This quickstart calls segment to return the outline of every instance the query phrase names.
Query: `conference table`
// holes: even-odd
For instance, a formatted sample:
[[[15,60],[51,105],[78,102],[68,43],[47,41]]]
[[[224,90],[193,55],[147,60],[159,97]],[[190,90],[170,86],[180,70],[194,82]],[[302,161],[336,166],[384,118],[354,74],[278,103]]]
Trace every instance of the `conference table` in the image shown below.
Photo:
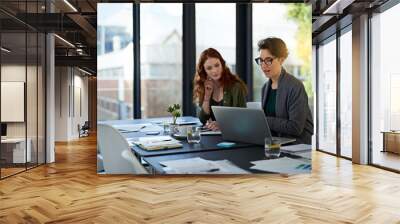
[[[300,154],[288,152],[281,152],[280,161],[288,163],[300,163],[299,167],[307,167],[310,169],[287,169],[284,167],[279,168],[279,165],[273,169],[260,169],[254,168],[254,161],[259,161],[268,163],[274,161],[266,159],[264,146],[241,142],[235,142],[234,146],[226,148],[220,148],[217,144],[221,142],[226,142],[221,135],[202,135],[200,143],[194,144],[190,144],[184,139],[179,139],[182,145],[182,148],[155,150],[146,150],[134,144],[131,145],[131,150],[135,155],[144,165],[148,167],[152,174],[163,174],[167,173],[166,168],[162,163],[170,161],[180,161],[194,159],[200,159],[210,161],[227,161],[231,164],[239,169],[239,174],[246,173],[285,173],[289,172],[298,173],[309,173],[311,169],[311,144],[307,150],[303,150]],[[141,137],[156,136],[166,135],[163,129],[163,125],[167,122],[173,121],[171,118],[166,117],[162,118],[157,118],[107,121],[100,122],[114,126],[120,133],[124,137],[130,142],[135,141]],[[151,135],[146,134],[150,131],[145,129],[138,131],[128,131],[118,130],[118,126],[131,124],[152,124]],[[181,123],[200,126],[201,124],[197,117],[180,117]],[[155,135],[154,130],[159,133]],[[185,171],[181,174],[187,174]]]

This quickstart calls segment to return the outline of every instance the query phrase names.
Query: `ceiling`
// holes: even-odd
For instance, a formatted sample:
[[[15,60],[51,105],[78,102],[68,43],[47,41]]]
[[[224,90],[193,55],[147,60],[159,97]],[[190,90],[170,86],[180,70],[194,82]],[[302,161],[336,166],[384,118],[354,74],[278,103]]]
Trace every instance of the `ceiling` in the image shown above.
[[[33,44],[29,44],[25,53],[25,31],[30,32],[51,32],[57,34],[55,38],[55,60],[56,66],[78,66],[94,74],[96,73],[96,59],[97,55],[96,50],[97,3],[101,1],[93,0],[50,0],[46,6],[45,0],[0,0],[0,21],[2,33],[2,45],[14,50],[8,54],[8,58],[17,58],[22,55],[30,54],[34,55],[36,48]],[[28,41],[31,41],[33,35],[28,35]]]
[[[341,29],[352,23],[352,17],[356,17],[363,13],[374,10],[381,6],[389,0],[313,0],[309,2],[312,3],[312,29],[313,43],[315,44],[328,37],[335,33],[339,29]]]

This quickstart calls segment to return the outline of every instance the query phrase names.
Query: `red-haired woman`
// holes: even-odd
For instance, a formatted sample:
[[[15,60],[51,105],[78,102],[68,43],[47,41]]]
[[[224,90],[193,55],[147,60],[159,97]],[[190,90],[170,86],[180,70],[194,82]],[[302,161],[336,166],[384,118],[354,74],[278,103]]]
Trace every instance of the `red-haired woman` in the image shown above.
[[[211,109],[211,106],[221,106],[242,107],[246,107],[246,101],[247,89],[245,84],[238,76],[233,74],[227,66],[225,61],[217,50],[212,48],[208,48],[201,53],[196,69],[196,73],[194,79],[194,83],[193,95],[194,101],[198,104],[201,109],[198,115],[201,122],[206,125],[206,127],[213,130],[219,130],[218,124],[215,121],[214,115]]]

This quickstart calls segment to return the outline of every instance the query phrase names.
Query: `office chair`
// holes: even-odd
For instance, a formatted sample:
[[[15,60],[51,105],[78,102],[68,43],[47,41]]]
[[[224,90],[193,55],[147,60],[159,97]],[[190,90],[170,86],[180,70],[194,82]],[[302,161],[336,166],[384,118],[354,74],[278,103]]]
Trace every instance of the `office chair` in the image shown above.
[[[89,123],[89,121],[85,121],[84,125],[80,126],[80,124],[78,124],[79,138],[82,137],[87,137],[89,133],[88,132],[90,128]]]
[[[134,154],[133,154],[127,141],[117,130],[110,125],[104,124],[98,124],[98,128],[97,132],[98,134],[97,139],[100,155],[103,159],[103,163],[105,174],[146,174],[148,173],[142,165]]]
[[[102,173],[104,172],[103,157],[100,152],[100,147],[98,141],[97,142],[97,173]]]

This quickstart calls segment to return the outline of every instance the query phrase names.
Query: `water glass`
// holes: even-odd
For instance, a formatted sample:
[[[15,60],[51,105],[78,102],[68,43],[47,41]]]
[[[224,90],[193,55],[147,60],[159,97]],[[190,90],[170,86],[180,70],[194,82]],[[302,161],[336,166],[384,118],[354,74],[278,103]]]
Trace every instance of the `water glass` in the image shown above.
[[[167,122],[163,122],[163,133],[167,135],[170,134],[170,124]]]
[[[187,128],[187,140],[189,144],[194,143],[200,143],[201,137],[200,132],[201,134],[201,128],[199,127],[192,126]]]
[[[269,137],[265,138],[265,155],[268,159],[272,159],[279,158],[280,154],[280,150],[281,144],[278,142],[273,140]]]

